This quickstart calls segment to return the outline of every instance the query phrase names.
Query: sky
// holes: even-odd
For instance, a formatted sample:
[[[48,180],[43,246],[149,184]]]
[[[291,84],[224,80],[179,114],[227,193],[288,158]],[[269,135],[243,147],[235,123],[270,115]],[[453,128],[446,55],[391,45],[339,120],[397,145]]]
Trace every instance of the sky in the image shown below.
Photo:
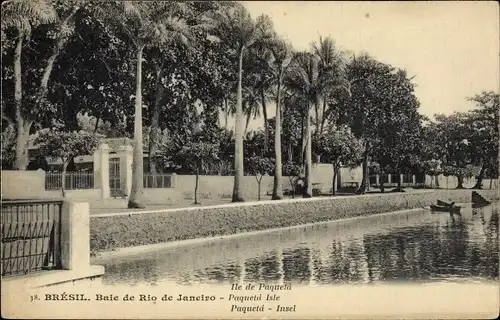
[[[261,14],[268,14],[273,21],[275,29],[279,35],[291,42],[295,50],[308,50],[312,41],[318,41],[320,35],[324,37],[331,36],[342,50],[349,50],[355,53],[366,52],[378,60],[406,70],[417,86],[415,91],[420,103],[420,113],[430,117],[437,113],[451,114],[455,111],[467,111],[475,106],[465,99],[486,90],[499,91],[500,64],[499,23],[499,8],[496,1],[478,1],[404,2],[306,1],[244,1],[243,3],[254,19]],[[262,125],[263,119],[251,120],[250,127],[254,129]],[[273,104],[268,112],[268,117],[274,116],[275,108]]]

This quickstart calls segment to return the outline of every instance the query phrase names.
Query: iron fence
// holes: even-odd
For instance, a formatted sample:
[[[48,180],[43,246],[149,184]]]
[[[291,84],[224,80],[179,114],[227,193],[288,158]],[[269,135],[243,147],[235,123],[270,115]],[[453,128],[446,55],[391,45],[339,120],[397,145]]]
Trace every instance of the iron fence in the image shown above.
[[[90,189],[94,188],[94,172],[67,172],[65,178],[65,190]],[[62,173],[46,173],[45,180],[45,190],[60,190],[62,187]]]
[[[32,272],[46,270],[57,269],[61,267],[61,219],[62,201],[36,201],[29,200],[25,201],[2,201],[1,218],[1,240],[2,245],[1,272],[2,276],[9,276],[26,274]]]
[[[172,175],[170,174],[144,174],[144,179],[143,177],[144,184],[144,188],[171,188],[172,186]]]

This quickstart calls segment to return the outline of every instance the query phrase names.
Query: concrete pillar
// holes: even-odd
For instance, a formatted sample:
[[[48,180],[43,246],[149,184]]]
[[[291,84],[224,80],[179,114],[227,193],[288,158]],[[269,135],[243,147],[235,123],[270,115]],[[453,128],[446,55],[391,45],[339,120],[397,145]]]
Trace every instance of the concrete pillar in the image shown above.
[[[399,179],[401,185],[403,185],[404,181],[404,179],[403,174],[400,174]]]
[[[109,174],[109,155],[111,148],[106,144],[102,144],[96,152],[94,158],[98,159],[97,161],[99,165],[98,168],[98,181],[99,181],[98,185],[101,190],[101,198],[106,199],[110,197]],[[94,163],[94,168],[96,167]]]
[[[99,155],[100,162],[101,168],[101,174],[100,178],[101,184],[101,199],[108,199],[109,197],[109,154],[111,150],[111,148],[106,144],[102,144],[99,149],[100,154]]]
[[[101,155],[100,157],[101,152],[99,148],[94,152],[93,157],[93,163],[94,183],[94,188],[98,189],[101,188],[101,181],[100,177],[101,171]]]
[[[388,182],[386,183],[391,184],[392,176],[392,174],[388,174],[387,176],[388,178]]]
[[[130,195],[132,186],[132,173],[133,151],[133,147],[129,145],[125,145],[120,147],[118,154],[120,161],[120,181],[121,191],[126,195]]]
[[[379,189],[380,187],[380,176],[378,173],[376,176],[376,184]]]
[[[74,202],[64,201],[62,206],[61,229],[61,256],[62,268],[66,270],[84,269],[90,267],[90,242],[89,219],[89,204],[85,202]]]
[[[177,183],[177,175],[176,173],[172,173],[171,178],[171,187],[174,188],[176,187]]]
[[[416,175],[412,175],[412,184],[415,185],[416,185]]]

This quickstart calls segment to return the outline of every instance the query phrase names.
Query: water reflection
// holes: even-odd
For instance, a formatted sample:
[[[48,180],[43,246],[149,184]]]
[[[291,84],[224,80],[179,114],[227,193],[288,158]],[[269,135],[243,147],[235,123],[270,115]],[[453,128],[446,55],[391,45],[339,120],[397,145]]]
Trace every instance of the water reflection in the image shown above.
[[[498,204],[478,209],[465,208],[461,216],[451,216],[445,213],[433,214],[427,211],[381,215],[259,234],[202,244],[179,247],[125,259],[99,262],[106,265],[105,283],[148,284],[157,284],[163,281],[174,281],[180,284],[254,282],[318,284],[347,283],[375,283],[397,281],[472,281],[497,280],[499,271],[499,223]]]

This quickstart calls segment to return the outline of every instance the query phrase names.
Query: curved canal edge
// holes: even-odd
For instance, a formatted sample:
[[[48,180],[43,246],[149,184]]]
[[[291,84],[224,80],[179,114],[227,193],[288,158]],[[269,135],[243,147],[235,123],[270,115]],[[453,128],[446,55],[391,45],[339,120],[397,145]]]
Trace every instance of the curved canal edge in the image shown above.
[[[152,250],[169,245],[175,246],[182,244],[181,240],[192,240],[184,243],[193,243],[219,239],[224,236],[235,235],[281,228],[302,226],[310,224],[411,209],[420,209],[439,199],[455,201],[457,203],[471,202],[471,190],[423,190],[412,192],[362,195],[356,196],[323,197],[313,198],[228,204],[215,206],[114,213],[90,216],[90,246],[92,252],[107,255],[116,250],[115,254],[131,253],[138,250]],[[500,198],[498,190],[477,190],[487,200],[496,200]]]
[[[355,221],[355,220],[364,218],[367,216],[358,216],[356,217],[339,219],[328,222],[317,222],[300,225],[285,227],[267,229],[251,231],[219,236],[198,238],[151,244],[129,247],[120,248],[110,251],[104,251],[97,253],[93,260],[100,264],[102,261],[116,258],[127,257],[145,253],[158,251],[163,249],[174,248],[180,248],[186,246],[196,245],[238,238],[250,237],[261,234],[290,230],[329,223]],[[376,216],[388,216],[398,214],[416,212],[420,212],[423,208],[416,208],[412,209],[408,209],[382,213]]]

